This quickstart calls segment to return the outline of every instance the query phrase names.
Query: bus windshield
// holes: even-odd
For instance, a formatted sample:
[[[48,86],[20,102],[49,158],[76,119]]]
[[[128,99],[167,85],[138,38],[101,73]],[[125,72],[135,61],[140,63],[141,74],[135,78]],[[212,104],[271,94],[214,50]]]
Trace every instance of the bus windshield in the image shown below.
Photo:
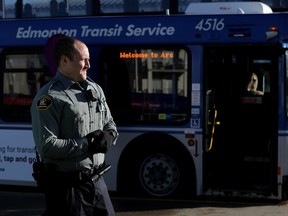
[[[121,123],[128,122],[155,124],[177,124],[182,123],[188,120],[190,110],[189,107],[187,76],[188,78],[187,57],[187,53],[184,49],[174,48],[173,47],[164,49],[154,47],[148,48],[117,48],[113,47],[112,49],[107,48],[103,49],[101,61],[103,65],[101,69],[105,82],[102,84],[107,95],[111,109],[114,114],[116,121]],[[115,99],[121,95],[121,107]]]

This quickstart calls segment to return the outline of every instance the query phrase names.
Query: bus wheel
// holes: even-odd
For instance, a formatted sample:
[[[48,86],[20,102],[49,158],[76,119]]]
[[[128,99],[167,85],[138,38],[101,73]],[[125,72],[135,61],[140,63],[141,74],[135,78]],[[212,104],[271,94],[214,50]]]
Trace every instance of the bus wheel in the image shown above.
[[[168,198],[190,198],[196,195],[196,173],[193,160],[187,149],[183,147],[181,143],[177,142],[173,137],[163,135],[159,133],[155,133],[140,137],[129,144],[123,152],[118,163],[117,190],[121,195],[125,196],[157,198],[165,199]]]
[[[166,196],[170,194],[175,191],[178,186],[179,182],[179,170],[177,165],[174,160],[167,155],[161,154],[153,154],[155,155],[150,155],[146,158],[145,158],[140,167],[139,173],[139,177],[141,185],[147,192],[153,196],[161,197]]]

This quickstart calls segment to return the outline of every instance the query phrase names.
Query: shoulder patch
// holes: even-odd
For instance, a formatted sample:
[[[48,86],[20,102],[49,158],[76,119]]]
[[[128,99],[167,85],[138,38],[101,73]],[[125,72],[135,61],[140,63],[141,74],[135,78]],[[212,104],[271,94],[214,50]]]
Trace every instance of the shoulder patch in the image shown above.
[[[46,95],[45,95],[43,96],[42,96],[38,99],[37,104],[37,109],[40,110],[46,110],[52,105],[52,101],[50,97]]]

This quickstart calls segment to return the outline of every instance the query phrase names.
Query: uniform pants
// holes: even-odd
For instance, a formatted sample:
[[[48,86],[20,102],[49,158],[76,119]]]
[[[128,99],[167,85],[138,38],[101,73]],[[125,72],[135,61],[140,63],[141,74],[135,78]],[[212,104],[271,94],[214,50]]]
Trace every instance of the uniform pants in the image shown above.
[[[64,177],[60,178],[52,178],[48,177],[46,183],[46,188],[44,192],[46,201],[46,210],[43,216],[54,216],[58,215],[65,216],[115,216],[115,212],[111,201],[109,196],[107,187],[102,176],[97,181],[85,181],[71,182]]]

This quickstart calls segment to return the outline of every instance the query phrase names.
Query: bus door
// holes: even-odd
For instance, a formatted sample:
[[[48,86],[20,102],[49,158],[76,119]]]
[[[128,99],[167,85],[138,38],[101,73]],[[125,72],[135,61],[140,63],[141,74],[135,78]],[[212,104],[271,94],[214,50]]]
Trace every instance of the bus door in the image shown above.
[[[244,191],[265,194],[277,193],[277,105],[277,74],[278,68],[277,51],[274,47],[249,46],[240,45],[242,46],[209,46],[204,49],[204,75],[203,79],[205,88],[204,92],[205,96],[205,121],[204,157],[203,165],[204,169],[204,192],[220,190],[230,192]]]

